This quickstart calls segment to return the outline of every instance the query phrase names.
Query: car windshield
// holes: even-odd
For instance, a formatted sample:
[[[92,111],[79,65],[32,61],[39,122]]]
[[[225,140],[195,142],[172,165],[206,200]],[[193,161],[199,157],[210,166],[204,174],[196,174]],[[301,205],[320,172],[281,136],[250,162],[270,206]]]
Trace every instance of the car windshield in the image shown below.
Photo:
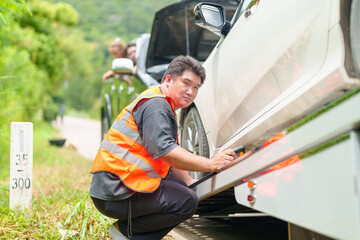
[[[195,25],[193,18],[193,8],[198,2],[194,0],[185,0],[160,10],[156,13],[147,55],[146,64],[146,70],[154,79],[159,80],[170,61],[178,55],[189,55],[200,61],[205,61],[208,56],[216,45],[219,40],[219,36],[208,30]],[[231,19],[238,5],[237,0],[225,0],[221,3],[226,8],[227,20]]]

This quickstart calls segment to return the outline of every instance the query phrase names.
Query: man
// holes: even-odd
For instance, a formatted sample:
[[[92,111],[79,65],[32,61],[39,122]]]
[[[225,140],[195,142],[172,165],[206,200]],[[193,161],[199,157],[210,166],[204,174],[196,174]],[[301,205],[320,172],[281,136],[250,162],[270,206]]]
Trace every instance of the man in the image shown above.
[[[219,172],[237,156],[230,149],[218,154],[210,159],[192,154],[177,145],[177,126],[175,110],[189,106],[195,98],[199,89],[205,78],[205,70],[198,61],[188,56],[179,56],[171,62],[162,79],[161,85],[145,91],[120,113],[107,134],[96,156],[92,169],[93,177],[90,190],[90,194],[97,209],[105,215],[119,220],[110,227],[109,232],[114,239],[136,239],[157,240],[162,238],[173,228],[193,215],[196,210],[198,202],[197,195],[187,187],[195,181],[186,171]]]
[[[133,67],[132,73],[135,74],[137,69],[136,60],[136,44],[134,42],[130,42],[126,47],[125,49],[126,55],[126,56],[132,60],[134,64],[134,69]]]
[[[129,58],[133,61],[134,65],[136,65],[136,44],[134,42],[130,42],[126,47],[125,49],[126,55]]]

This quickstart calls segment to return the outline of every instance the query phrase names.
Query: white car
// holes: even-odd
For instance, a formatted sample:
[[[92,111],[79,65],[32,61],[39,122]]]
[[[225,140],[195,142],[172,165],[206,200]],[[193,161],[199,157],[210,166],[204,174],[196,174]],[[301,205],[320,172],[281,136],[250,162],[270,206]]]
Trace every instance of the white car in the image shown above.
[[[188,150],[197,154],[210,157],[223,150],[244,145],[247,151],[257,146],[288,127],[300,119],[352,89],[359,87],[360,53],[360,0],[319,0],[315,1],[293,0],[242,0],[231,22],[226,22],[224,9],[219,5],[211,3],[200,3],[195,8],[195,22],[221,36],[220,40],[204,64],[207,76],[194,103],[186,109],[182,109],[179,115],[179,126],[181,130],[181,145]],[[194,176],[199,179],[205,175],[196,172]]]

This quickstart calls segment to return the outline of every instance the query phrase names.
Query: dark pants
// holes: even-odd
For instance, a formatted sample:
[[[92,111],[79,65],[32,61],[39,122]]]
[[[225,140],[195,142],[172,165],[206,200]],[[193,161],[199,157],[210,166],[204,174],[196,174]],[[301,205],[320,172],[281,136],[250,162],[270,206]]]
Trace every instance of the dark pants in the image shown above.
[[[157,240],[161,239],[176,226],[182,222],[188,219],[193,215],[197,208],[198,202],[198,198],[194,191],[188,188],[183,181],[171,175],[169,175],[166,179],[162,181],[158,189],[154,192],[149,194],[143,193],[136,193],[128,199],[117,201],[109,201],[92,198],[95,206],[101,213],[108,217],[118,219],[118,225],[121,232],[126,236],[131,235],[127,228],[131,227],[132,239],[136,239]],[[131,205],[131,211],[129,216],[129,200]],[[127,219],[131,215],[131,222]]]

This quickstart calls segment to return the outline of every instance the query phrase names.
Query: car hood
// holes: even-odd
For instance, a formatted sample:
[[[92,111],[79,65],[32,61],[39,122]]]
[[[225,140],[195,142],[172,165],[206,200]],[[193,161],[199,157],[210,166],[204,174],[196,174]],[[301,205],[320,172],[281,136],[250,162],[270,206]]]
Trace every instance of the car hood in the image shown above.
[[[179,55],[189,55],[201,61],[205,61],[220,38],[213,33],[196,25],[193,20],[193,10],[195,5],[202,1],[184,0],[168,6],[156,12],[153,23],[150,42],[147,55],[146,64],[147,69],[160,65],[168,65],[172,59]],[[227,20],[230,20],[236,9],[240,1],[232,0],[225,0],[220,3],[225,7],[227,15]],[[213,0],[209,0],[205,2],[219,3],[219,1]]]

